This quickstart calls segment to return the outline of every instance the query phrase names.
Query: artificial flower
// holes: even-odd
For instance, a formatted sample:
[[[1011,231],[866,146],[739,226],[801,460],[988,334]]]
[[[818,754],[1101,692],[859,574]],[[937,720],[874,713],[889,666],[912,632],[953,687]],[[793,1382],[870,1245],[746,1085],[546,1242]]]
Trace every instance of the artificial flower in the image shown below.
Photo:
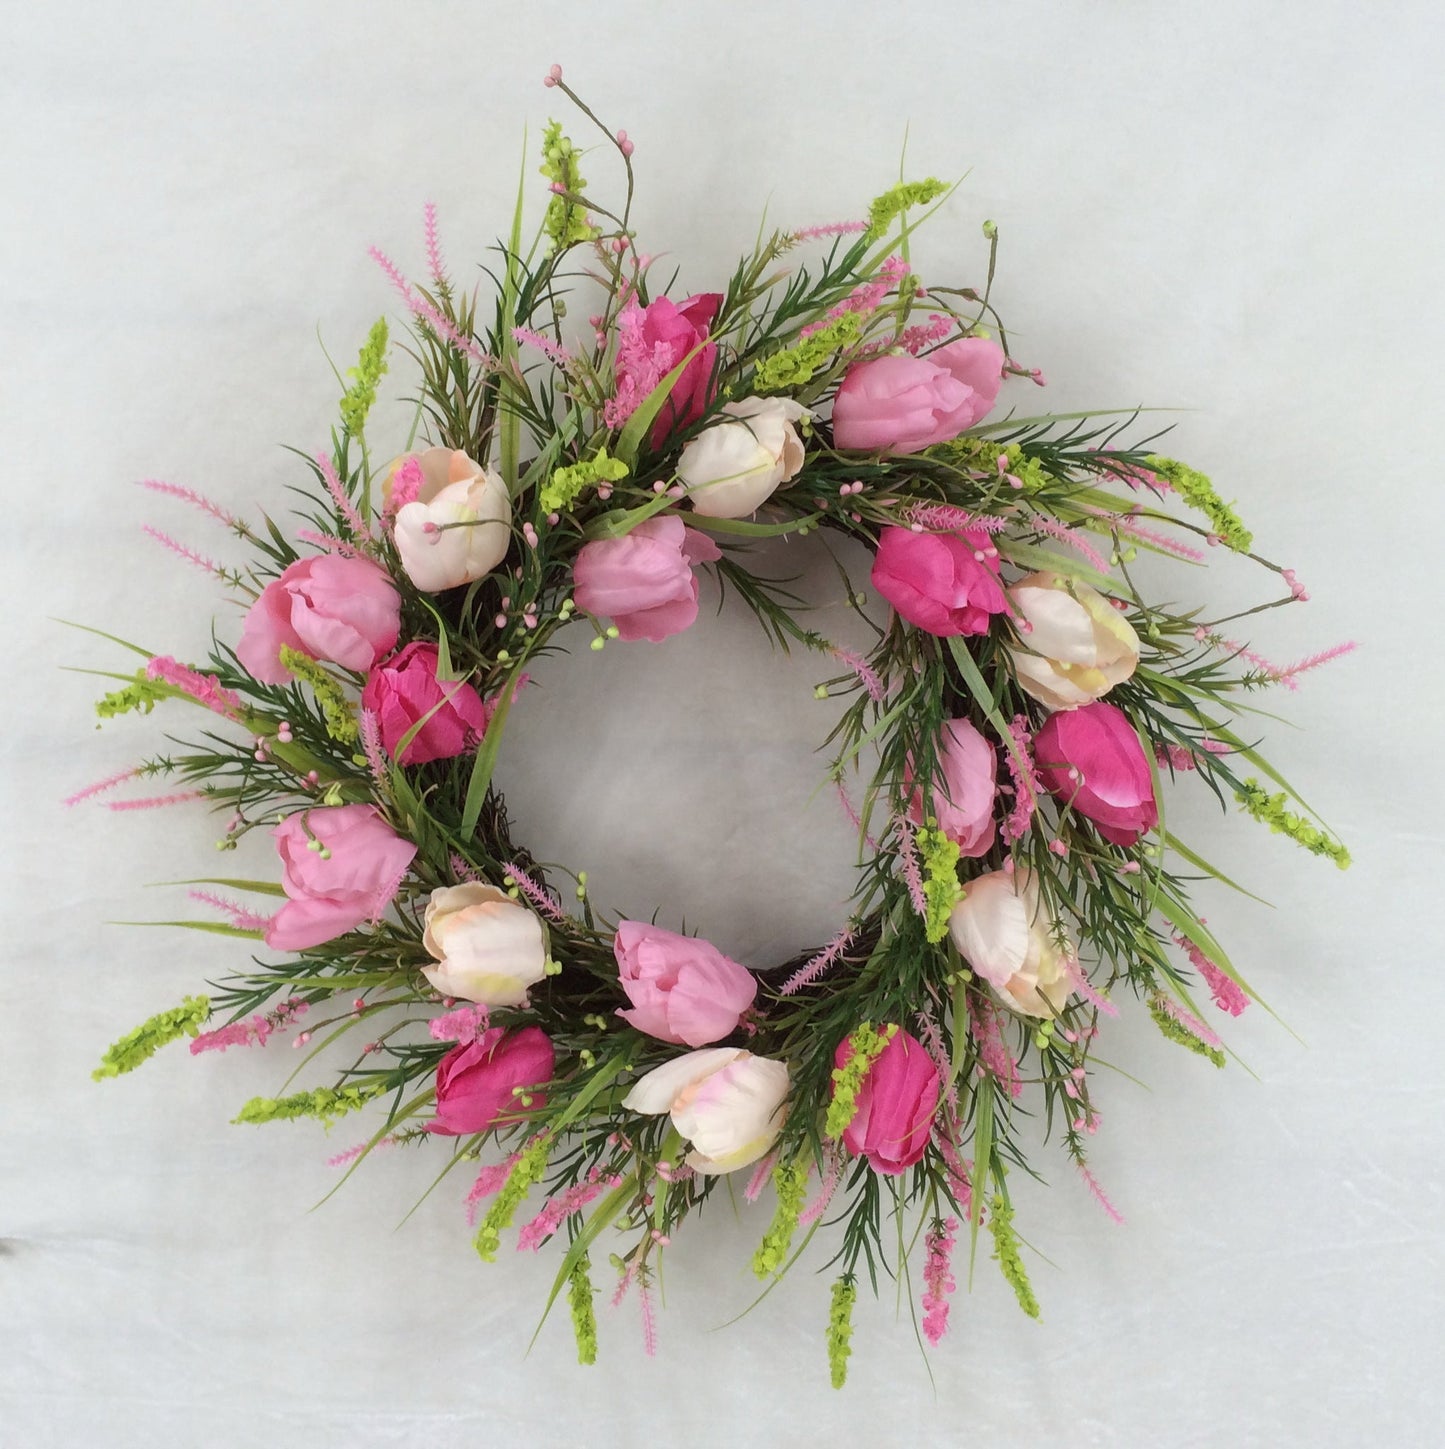
[[[426,1129],[438,1135],[469,1135],[482,1132],[508,1119],[545,1106],[546,1094],[537,1090],[551,1080],[556,1062],[551,1041],[539,1027],[529,1026],[511,1032],[491,1027],[471,1043],[460,1044],[445,1055],[438,1065],[435,1080],[435,1116]]]
[[[460,451],[432,447],[416,455],[423,479],[415,497],[397,509],[392,532],[407,577],[423,593],[439,592],[483,578],[501,563],[509,549],[512,512],[507,487],[497,471],[479,464]]]
[[[943,1085],[937,1065],[918,1039],[897,1027],[879,1055],[869,1065],[856,1094],[854,1114],[842,1137],[844,1147],[855,1156],[865,1156],[874,1170],[887,1175],[898,1175],[921,1159],[928,1143],[931,1124]],[[835,1050],[834,1067],[843,1068],[854,1052],[850,1040],[845,1037]]]
[[[438,678],[439,652],[431,643],[414,642],[372,669],[361,696],[362,707],[376,717],[385,750],[396,759],[402,739],[420,723],[420,727],[398,758],[403,765],[413,765],[455,757],[474,748],[484,732],[489,711],[474,688],[464,681],[442,681]]]
[[[694,513],[716,518],[740,518],[754,512],[778,487],[794,478],[804,463],[804,448],[796,425],[808,414],[795,400],[778,397],[753,397],[725,405],[721,411],[722,421],[711,423],[685,444],[677,464],[677,474],[686,487]]]
[[[990,984],[999,1000],[1014,1011],[1033,1017],[1051,1017],[1061,1008],[1072,990],[1070,972],[1074,954],[1060,946],[1041,911],[1038,887],[1030,871],[1023,869],[993,871],[966,882],[965,894],[951,912],[949,928],[954,944],[973,970]]]
[[[1099,702],[1052,714],[1035,735],[1034,752],[1041,781],[1058,800],[1092,821],[1104,838],[1119,846],[1130,846],[1159,822],[1151,768],[1134,726],[1120,709],[1108,703]]]
[[[929,810],[943,834],[958,845],[961,856],[974,859],[987,853],[994,841],[997,757],[995,749],[968,719],[946,720],[938,732],[935,750],[938,769],[931,792]],[[920,825],[925,817],[921,793],[915,790],[908,817]]]
[[[715,1042],[735,1031],[741,1017],[756,997],[757,982],[752,973],[701,938],[682,935],[646,923],[622,920],[613,939],[620,983],[631,1004],[617,1013],[637,1029],[666,1042],[699,1047]]]
[[[905,621],[935,636],[985,634],[992,615],[1007,611],[1008,602],[999,579],[1000,565],[997,550],[988,535],[978,530],[944,533],[915,532],[907,527],[893,526],[883,528],[871,575],[872,584]]]
[[[1092,702],[1132,675],[1139,659],[1139,640],[1131,625],[1104,595],[1085,583],[1048,572],[1036,572],[1008,587],[1008,600],[1018,617],[1019,642],[1007,648],[1020,688],[1051,710],[1067,710]]]
[[[468,882],[433,890],[425,910],[423,944],[438,964],[421,968],[430,984],[443,995],[494,1007],[524,1004],[529,988],[545,977],[547,957],[545,932],[538,915],[489,883]]]
[[[647,519],[622,537],[589,542],[579,550],[573,569],[575,603],[583,612],[612,619],[622,640],[647,639],[656,643],[691,626],[698,613],[698,584],[693,571],[698,564],[720,560],[721,552],[710,538],[686,526],[678,515],[667,515]]]

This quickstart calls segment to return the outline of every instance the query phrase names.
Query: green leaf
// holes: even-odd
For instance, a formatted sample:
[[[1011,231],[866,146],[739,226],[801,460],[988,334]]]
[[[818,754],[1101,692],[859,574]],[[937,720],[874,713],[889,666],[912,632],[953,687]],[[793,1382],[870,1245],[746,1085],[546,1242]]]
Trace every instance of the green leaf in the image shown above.
[[[1120,581],[1102,573],[1080,559],[1016,540],[995,537],[994,541],[1001,555],[1018,566],[1033,571],[1043,571],[1078,579],[1107,594],[1118,594],[1122,587]]]
[[[115,925],[154,927],[174,927],[195,930],[220,935],[255,940],[264,940],[264,933],[257,930],[244,929],[233,925],[217,922],[178,920],[166,921],[111,921],[106,924]]]
[[[613,455],[629,465],[634,465],[642,442],[672,391],[688,366],[708,343],[700,342],[661,380],[623,427],[612,451]]]
[[[280,897],[285,895],[283,887],[274,882],[237,878],[196,878],[192,879],[153,883],[158,886],[213,885],[235,890],[241,890]]]
[[[475,759],[466,794],[460,828],[462,839],[469,840],[474,832],[494,769],[500,746],[504,727],[515,691],[520,681],[521,668],[520,663],[505,682]]]
[[[990,1184],[994,1120],[994,1085],[992,1077],[985,1074],[978,1078],[975,1087],[974,1142],[974,1161],[971,1179],[969,1282],[972,1287],[979,1229],[982,1223],[983,1205]]]

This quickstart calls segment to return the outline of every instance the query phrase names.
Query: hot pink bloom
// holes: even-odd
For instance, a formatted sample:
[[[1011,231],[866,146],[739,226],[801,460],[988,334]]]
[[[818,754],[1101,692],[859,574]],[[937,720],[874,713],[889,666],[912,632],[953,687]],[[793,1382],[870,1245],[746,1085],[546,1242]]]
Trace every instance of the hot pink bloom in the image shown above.
[[[393,899],[417,846],[395,834],[372,805],[353,804],[304,810],[290,816],[272,832],[283,864],[282,886],[289,900],[271,920],[265,938],[268,946],[283,951],[300,951],[330,940],[380,916]]]
[[[1122,711],[1109,703],[1097,702],[1051,715],[1036,735],[1034,746],[1040,779],[1055,797],[1094,822],[1101,835],[1118,846],[1132,845],[1159,821],[1149,763],[1134,728]]]
[[[622,639],[647,639],[656,643],[691,626],[698,613],[698,584],[692,568],[721,558],[721,552],[709,537],[688,527],[675,514],[647,519],[622,538],[597,540],[581,547],[574,565],[574,596],[577,607],[587,613],[612,618]]]
[[[1001,386],[1005,357],[996,342],[974,336],[952,342],[923,357],[888,355],[857,363],[847,371],[833,405],[833,436],[837,448],[908,455],[956,437],[981,420],[993,407]]]
[[[855,1115],[843,1135],[844,1146],[855,1156],[865,1156],[875,1171],[895,1176],[920,1160],[927,1145],[931,1123],[943,1086],[937,1067],[924,1046],[900,1027],[870,1066],[857,1093]],[[835,1067],[843,1067],[854,1052],[846,1036],[835,1051]]]
[[[684,370],[658,414],[651,433],[651,447],[659,449],[670,433],[700,418],[712,397],[712,376],[717,347],[705,339],[723,301],[721,293],[693,295],[679,304],[662,296],[644,307],[631,305],[619,317],[619,343],[616,367],[617,388],[608,423],[618,425],[640,406],[663,378],[701,343],[705,343]]]
[[[438,680],[439,650],[429,643],[413,642],[371,671],[361,697],[362,706],[376,716],[385,750],[395,758],[400,741],[419,720],[431,715],[403,752],[399,763],[410,765],[455,757],[474,748],[486,728],[488,712],[476,690],[466,682]]]
[[[486,1130],[499,1122],[529,1109],[521,1098],[528,1097],[533,1108],[545,1105],[546,1095],[537,1089],[551,1080],[555,1063],[554,1048],[543,1030],[531,1025],[511,1032],[491,1027],[471,1043],[458,1046],[441,1059],[436,1072],[436,1115],[427,1130],[440,1135],[468,1135]]]
[[[986,533],[971,529],[945,534],[917,533],[906,527],[884,527],[870,578],[875,588],[906,621],[935,636],[980,634],[988,631],[991,615],[1008,611],[1008,602],[999,581],[1000,563],[997,550]]]
[[[929,812],[935,817],[942,832],[959,846],[962,856],[974,859],[987,853],[994,841],[997,757],[994,748],[969,720],[958,719],[943,722],[936,748],[938,771],[932,791]],[[915,792],[908,816],[916,823],[922,823],[925,814],[920,792]]]
[[[741,1014],[754,1002],[757,982],[749,970],[725,956],[706,940],[685,936],[644,923],[624,920],[619,923],[614,943],[621,985],[632,1006],[617,1013],[639,1030],[666,1042],[697,1048],[720,1040],[736,1030]]]
[[[327,554],[296,561],[264,589],[248,612],[236,654],[252,677],[265,684],[286,684],[294,676],[280,664],[279,651],[283,646],[358,673],[368,670],[395,646],[400,630],[400,596],[386,571],[368,559]]]

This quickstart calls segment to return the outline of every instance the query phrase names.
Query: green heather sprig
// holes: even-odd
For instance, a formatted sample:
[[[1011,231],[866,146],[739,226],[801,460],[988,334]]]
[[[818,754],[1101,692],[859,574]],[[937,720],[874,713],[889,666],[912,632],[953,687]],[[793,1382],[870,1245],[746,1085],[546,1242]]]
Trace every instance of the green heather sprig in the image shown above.
[[[592,1365],[596,1362],[598,1346],[598,1333],[593,1300],[595,1292],[590,1276],[590,1257],[584,1251],[572,1267],[568,1279],[568,1299],[579,1365]]]
[[[339,744],[345,746],[355,745],[360,737],[355,704],[347,698],[340,686],[324,667],[309,656],[283,643],[278,653],[282,666],[311,686],[324,719],[328,735]]]
[[[834,1067],[831,1074],[832,1098],[825,1118],[824,1135],[835,1140],[841,1137],[853,1120],[857,1109],[857,1095],[870,1068],[899,1029],[896,1023],[887,1024],[881,1032],[865,1021],[849,1033],[847,1040],[852,1052],[843,1065]]]
[[[360,352],[357,367],[348,370],[347,376],[353,381],[339,403],[343,425],[354,438],[363,435],[366,420],[375,401],[379,384],[388,367],[386,357],[389,335],[386,319],[382,317],[374,323]]]
[[[156,1014],[111,1045],[104,1054],[100,1065],[91,1075],[97,1081],[125,1074],[139,1067],[162,1047],[183,1036],[195,1038],[212,1011],[208,996],[186,996],[180,1006]]]
[[[620,459],[610,457],[604,444],[594,457],[555,469],[540,491],[538,501],[538,508],[544,515],[568,510],[587,488],[602,483],[616,483],[627,477],[630,471],[628,465]]]
[[[1021,1258],[1018,1238],[1013,1226],[1013,1206],[999,1195],[991,1200],[988,1223],[994,1244],[994,1256],[999,1263],[1002,1274],[1013,1290],[1020,1307],[1031,1318],[1040,1318],[1040,1308]]]
[[[1155,991],[1149,994],[1146,1003],[1150,1015],[1161,1034],[1170,1040],[1209,1060],[1221,1070],[1227,1063],[1223,1051],[1200,1035],[1199,1028],[1202,1024],[1194,1023],[1193,1028],[1182,1019],[1180,1010],[1163,992]]]
[[[777,1198],[774,1216],[752,1260],[752,1272],[760,1279],[777,1272],[786,1260],[805,1200],[809,1169],[806,1161],[796,1161],[776,1164],[771,1175]]]
[[[474,1242],[477,1253],[484,1261],[493,1262],[501,1240],[501,1234],[511,1225],[520,1206],[533,1186],[540,1181],[546,1169],[553,1142],[550,1135],[543,1133],[535,1137],[519,1154],[478,1229]]]
[[[578,165],[578,151],[563,131],[561,122],[552,120],[544,131],[542,175],[552,184],[553,194],[548,204],[543,226],[555,252],[598,236],[598,229],[589,221],[586,209],[577,201],[587,185]]]
[[[1146,467],[1169,483],[1184,501],[1208,517],[1214,534],[1231,550],[1248,553],[1253,545],[1252,535],[1234,511],[1232,506],[1223,501],[1206,475],[1177,460],[1158,455],[1148,455],[1144,461]]]
[[[775,352],[758,362],[753,377],[753,390],[764,393],[799,389],[811,382],[815,375],[824,369],[838,353],[852,346],[860,339],[863,322],[857,312],[847,312],[822,324],[810,335],[789,347]]]
[[[281,1098],[255,1097],[249,1100],[233,1120],[237,1124],[261,1124],[269,1122],[307,1118],[317,1120],[328,1126],[393,1088],[385,1079],[359,1085],[343,1085],[335,1088],[323,1087],[297,1093]]]
[[[846,1381],[848,1360],[851,1355],[852,1314],[857,1294],[856,1281],[851,1274],[845,1274],[833,1283],[831,1294],[826,1339],[831,1385],[835,1389],[841,1389]]]
[[[936,178],[927,178],[918,182],[901,183],[873,199],[868,208],[868,228],[865,235],[870,242],[881,239],[898,216],[909,207],[928,204],[949,190],[947,184]]]
[[[1350,853],[1344,845],[1287,808],[1287,795],[1282,792],[1270,794],[1257,779],[1249,778],[1236,791],[1236,797],[1247,812],[1255,819],[1268,825],[1272,831],[1287,835],[1315,855],[1330,859],[1342,870],[1351,864]]]
[[[917,831],[915,837],[923,873],[923,890],[926,907],[924,917],[926,938],[931,944],[941,942],[948,933],[950,913],[963,895],[956,871],[961,852],[959,845],[937,828],[923,827]]]
[[[96,714],[103,719],[113,718],[126,713],[135,712],[148,715],[158,702],[170,697],[175,691],[161,681],[152,681],[146,677],[146,673],[143,669],[136,672],[135,682],[105,695],[95,703]]]

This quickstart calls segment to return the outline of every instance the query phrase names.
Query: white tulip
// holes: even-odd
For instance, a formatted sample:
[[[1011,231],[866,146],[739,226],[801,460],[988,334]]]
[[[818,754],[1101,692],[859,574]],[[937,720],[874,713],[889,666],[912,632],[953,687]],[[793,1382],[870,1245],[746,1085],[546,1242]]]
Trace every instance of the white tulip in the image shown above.
[[[769,1150],[779,1134],[785,1114],[782,1106],[790,1085],[786,1064],[734,1048],[717,1047],[692,1051],[659,1066],[638,1079],[623,1101],[624,1108],[647,1115],[670,1114],[673,1125],[693,1146],[685,1161],[699,1174],[721,1174],[753,1163]]]
[[[999,1000],[1010,1009],[1030,1017],[1052,1017],[1063,1005],[1072,990],[1069,967],[1074,957],[1071,951],[1060,949],[1041,913],[1038,889],[1030,871],[1017,869],[1010,873],[999,869],[967,882],[964,896],[952,910],[948,929],[955,945],[970,967],[992,987]]]
[[[540,918],[496,887],[485,883],[466,883],[433,890],[425,912],[423,945],[439,964],[421,968],[431,985],[444,995],[494,1007],[521,1005],[529,988],[545,976],[547,946]]]
[[[806,411],[792,399],[753,397],[725,405],[721,412],[729,419],[709,426],[684,446],[676,470],[688,490],[693,509],[698,515],[722,518],[741,518],[754,512],[778,487],[794,478],[804,462],[804,447],[796,425]]]
[[[474,462],[463,452],[434,447],[417,455],[424,480],[414,500],[406,503],[397,511],[393,536],[407,575],[422,592],[434,593],[480,579],[501,563],[510,545],[511,506],[507,489],[499,474]]]
[[[1052,710],[1073,709],[1097,699],[1132,675],[1138,663],[1140,644],[1134,629],[1103,595],[1089,585],[1045,572],[1032,574],[1009,587],[1006,592],[1020,624],[1021,642],[1007,647],[1020,688]]]

